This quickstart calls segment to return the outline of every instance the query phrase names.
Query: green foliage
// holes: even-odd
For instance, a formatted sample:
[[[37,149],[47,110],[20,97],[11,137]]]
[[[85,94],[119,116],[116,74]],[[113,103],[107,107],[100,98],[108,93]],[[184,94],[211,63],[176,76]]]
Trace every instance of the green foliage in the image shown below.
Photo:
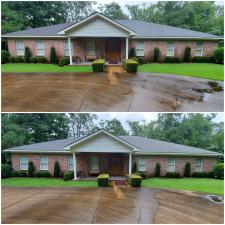
[[[68,56],[64,56],[66,57],[61,57],[59,60],[59,66],[64,66],[69,64],[70,62],[70,60]]]
[[[17,63],[24,63],[24,58],[21,56],[15,56],[14,58],[14,62]]]
[[[38,178],[43,177],[47,178],[51,177],[51,175],[49,171],[35,171],[33,174],[34,177]]]
[[[145,58],[143,57],[136,57],[138,61],[139,65],[142,65],[146,63]]]
[[[47,62],[47,58],[44,56],[37,56],[36,59],[37,63],[46,63]]]
[[[27,177],[27,172],[23,171],[14,171],[13,174],[14,177]]]
[[[190,177],[191,175],[191,165],[188,161],[185,165],[184,172],[184,177]]]
[[[31,52],[29,47],[27,46],[26,45],[24,55],[24,59],[26,63],[30,63]]]
[[[109,174],[101,174],[97,177],[98,185],[98,186],[103,187],[108,187],[109,185]]]
[[[15,63],[15,56],[9,56],[8,58],[8,62],[13,63]]]
[[[41,178],[41,172],[40,171],[36,171],[33,173],[33,177],[39,178],[40,176]]]
[[[194,172],[192,175],[192,177],[199,178],[214,178],[214,176],[213,172]]]
[[[135,174],[128,174],[127,176],[126,174],[126,179],[127,183],[131,185],[131,187],[141,187],[142,177]]]
[[[56,53],[55,47],[51,47],[50,50],[50,63],[55,64],[58,62],[57,56]]]
[[[196,57],[192,58],[192,62],[199,63],[209,63],[210,62],[210,58],[209,57],[201,56],[194,56]]]
[[[153,62],[159,62],[160,53],[160,49],[157,47],[154,48],[153,58]]]
[[[132,173],[136,173],[137,171],[137,163],[135,161],[132,168]]]
[[[164,63],[179,63],[179,58],[171,56],[166,56],[164,60]]]
[[[28,166],[28,177],[33,177],[34,172],[35,170],[34,165],[32,161],[29,161]]]
[[[213,169],[213,173],[216,178],[220,179],[224,179],[224,163],[218,163],[214,165]]]
[[[57,160],[54,164],[54,177],[60,177],[60,170],[59,163]]]
[[[64,181],[66,181],[70,180],[74,178],[74,173],[69,171],[68,171],[64,173],[63,177]]]
[[[186,47],[185,50],[183,58],[184,63],[185,62],[190,62],[191,60],[191,48],[190,47]]]
[[[224,62],[224,47],[220,47],[216,49],[214,53],[214,56],[216,63],[223,64]]]
[[[167,178],[180,178],[180,174],[176,172],[167,172],[166,175]]]
[[[129,51],[129,58],[131,58],[135,57],[135,50],[132,46]],[[136,61],[136,60],[135,59],[135,61]]]
[[[105,60],[103,59],[97,59],[92,62],[92,66],[93,72],[104,72],[104,70]]]
[[[123,62],[123,68],[129,73],[135,73],[137,72],[138,64],[137,62],[131,59],[124,59]]]
[[[1,178],[7,178],[12,176],[13,170],[11,166],[7,164],[1,164]]]
[[[156,163],[155,170],[155,177],[160,177],[161,169],[161,167],[160,163]]]
[[[34,57],[30,57],[30,63],[37,63],[37,57],[33,56]]]
[[[8,62],[9,60],[10,55],[8,51],[4,50],[1,50],[1,63],[3,64]]]

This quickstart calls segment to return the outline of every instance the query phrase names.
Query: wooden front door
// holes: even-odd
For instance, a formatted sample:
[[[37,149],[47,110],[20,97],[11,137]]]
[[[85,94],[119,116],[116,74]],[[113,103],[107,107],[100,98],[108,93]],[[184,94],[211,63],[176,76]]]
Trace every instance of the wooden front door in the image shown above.
[[[121,39],[117,38],[109,38],[107,39],[106,40],[106,53],[107,59],[109,62],[110,63],[118,63],[118,61],[121,61]]]
[[[108,169],[110,177],[111,176],[123,176],[124,174],[123,169],[124,155],[122,154],[110,154],[108,158],[108,161],[109,169]]]

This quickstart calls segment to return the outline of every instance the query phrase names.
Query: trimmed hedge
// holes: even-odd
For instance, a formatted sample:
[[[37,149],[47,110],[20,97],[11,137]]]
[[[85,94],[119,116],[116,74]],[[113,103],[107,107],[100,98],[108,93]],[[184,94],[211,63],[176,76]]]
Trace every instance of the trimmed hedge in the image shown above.
[[[183,61],[186,62],[190,62],[191,58],[191,48],[190,47],[186,47],[184,52]]]
[[[141,187],[142,177],[135,174],[127,174],[126,176],[126,180],[128,184],[129,184],[133,187]]]
[[[34,57],[30,57],[30,63],[37,63],[37,57],[33,56]]]
[[[25,61],[23,57],[21,56],[14,56],[14,62],[17,63],[24,63]]]
[[[32,161],[29,161],[28,168],[28,177],[33,177],[34,172],[35,170],[34,165]]]
[[[45,178],[51,177],[51,175],[49,171],[35,171],[33,175],[35,177],[47,177]]]
[[[211,61],[210,57],[200,56],[195,56],[192,60],[192,62],[199,63],[209,63]]]
[[[103,187],[108,187],[109,185],[109,174],[100,174],[97,178],[98,182],[98,186]]]
[[[221,47],[217,48],[214,52],[214,58],[216,63],[223,64],[224,62],[224,47]]]
[[[146,62],[144,57],[137,57],[138,63],[141,65],[145,64]]]
[[[8,51],[4,50],[1,50],[1,63],[3,64],[8,62],[9,60],[10,55]]]
[[[220,179],[224,179],[224,163],[218,163],[214,165],[213,169],[213,173],[216,178]]]
[[[92,68],[93,72],[104,72],[104,70],[105,60],[103,59],[97,59],[93,61],[92,64]]]
[[[13,170],[11,166],[7,164],[1,164],[1,178],[7,178],[12,176],[13,174]]]
[[[44,56],[38,56],[36,57],[37,63],[46,63],[47,62],[47,58]]]
[[[14,177],[27,177],[27,172],[23,171],[14,171],[13,174]]]
[[[194,172],[192,175],[192,177],[199,178],[214,178],[214,176],[213,172]]]
[[[60,171],[59,162],[57,161],[55,161],[54,166],[54,177],[59,177],[60,175]]]
[[[166,175],[167,178],[180,178],[180,174],[176,172],[167,172]]]
[[[184,172],[184,177],[190,177],[191,175],[191,165],[188,161],[185,165]]]
[[[171,56],[167,56],[166,58],[165,56],[164,63],[179,63],[179,61],[180,63],[179,58]]]
[[[74,178],[74,173],[70,171],[68,171],[64,173],[63,176],[64,181],[66,181],[70,180]]]
[[[62,56],[59,60],[59,66],[62,66],[69,65],[70,61],[69,57],[67,56],[63,57]]]
[[[123,68],[129,73],[136,73],[137,71],[138,65],[139,65],[137,61],[130,59],[124,59],[123,62]]]
[[[25,47],[24,58],[26,63],[30,63],[31,52],[29,47],[27,46]]]
[[[58,61],[56,52],[55,47],[52,46],[50,49],[50,63],[54,64],[58,63],[56,62]]]

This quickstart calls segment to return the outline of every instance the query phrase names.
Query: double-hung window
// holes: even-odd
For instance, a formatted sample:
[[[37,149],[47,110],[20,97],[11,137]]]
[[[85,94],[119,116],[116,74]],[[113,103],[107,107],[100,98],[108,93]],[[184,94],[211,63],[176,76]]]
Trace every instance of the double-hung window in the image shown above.
[[[138,171],[146,171],[147,169],[147,162],[146,158],[139,158],[138,169]]]
[[[39,56],[44,56],[45,54],[44,45],[44,41],[40,41],[40,40],[36,42],[36,55]]]
[[[168,159],[167,173],[168,172],[175,172],[175,170],[176,164],[175,159]]]
[[[48,156],[41,156],[40,159],[40,170],[48,170]]]
[[[166,56],[174,56],[175,43],[173,42],[168,42],[167,45],[167,51]]]
[[[74,166],[73,155],[69,155],[68,158],[68,169],[69,171],[73,171],[74,170]]]
[[[94,56],[95,54],[95,40],[88,40],[87,43],[87,55],[90,56]]]
[[[140,42],[138,42],[136,46],[136,56],[144,56],[144,42],[142,41]]]
[[[195,56],[202,56],[203,48],[203,43],[202,42],[198,42],[196,43]]]
[[[195,170],[195,172],[202,172],[202,159],[196,159]]]
[[[16,41],[16,49],[17,55],[22,56],[24,55],[25,47],[24,48],[24,43],[21,41]]]
[[[28,170],[28,157],[24,156],[21,156],[20,159],[20,170]]]
[[[90,159],[90,170],[97,171],[95,170],[99,170],[99,158],[96,156],[92,156]]]

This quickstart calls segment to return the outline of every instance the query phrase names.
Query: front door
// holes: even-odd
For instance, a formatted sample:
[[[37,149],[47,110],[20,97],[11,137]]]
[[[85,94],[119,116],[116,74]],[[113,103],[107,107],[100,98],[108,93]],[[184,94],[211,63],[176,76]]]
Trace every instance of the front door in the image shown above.
[[[112,176],[122,176],[124,175],[123,168],[124,155],[122,154],[110,154],[108,160],[110,161],[108,162],[109,168],[109,175]]]
[[[108,38],[106,41],[106,53],[107,59],[109,62],[110,63],[118,63],[118,61],[121,61],[121,39],[117,38]]]

